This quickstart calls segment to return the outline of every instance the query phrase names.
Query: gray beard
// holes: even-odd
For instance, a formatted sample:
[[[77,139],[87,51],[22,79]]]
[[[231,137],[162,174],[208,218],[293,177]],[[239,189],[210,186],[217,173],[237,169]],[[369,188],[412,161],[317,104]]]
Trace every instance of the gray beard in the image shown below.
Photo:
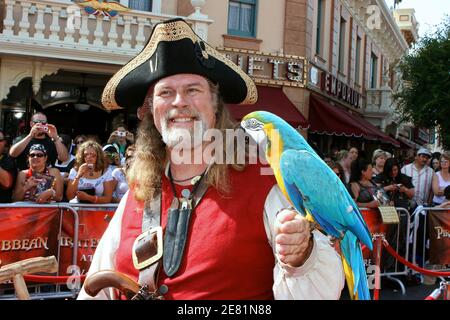
[[[208,128],[207,124],[203,120],[199,121],[194,121],[194,128],[187,129],[181,128],[167,128],[167,120],[163,120],[161,124],[161,134],[163,142],[170,148],[181,147],[185,149],[193,149],[197,147],[203,143],[203,137]]]

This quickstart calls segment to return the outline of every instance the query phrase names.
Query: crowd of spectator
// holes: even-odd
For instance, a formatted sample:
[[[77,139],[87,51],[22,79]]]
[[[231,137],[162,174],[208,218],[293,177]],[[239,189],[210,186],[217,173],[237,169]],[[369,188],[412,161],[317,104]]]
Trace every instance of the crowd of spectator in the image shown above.
[[[59,135],[56,127],[48,122],[45,114],[38,112],[31,117],[29,133],[18,137],[9,145],[4,133],[0,129],[0,203],[21,202],[34,202],[39,204],[64,201],[69,202],[81,202],[99,204],[119,202],[128,189],[128,185],[126,181],[126,172],[133,158],[134,150],[134,135],[123,126],[117,127],[110,135],[106,143],[102,146],[101,141],[95,136],[78,135],[74,138],[65,134]]]
[[[79,135],[73,138],[65,134],[59,135],[56,127],[48,123],[45,114],[38,112],[33,115],[30,122],[30,130],[28,134],[17,137],[9,148],[4,132],[0,131],[0,202],[5,203],[13,201],[34,201],[38,203],[47,203],[53,201],[62,201],[100,203],[118,202],[127,190],[126,173],[134,152],[134,134],[123,125],[116,127],[103,145],[96,136]],[[403,165],[390,153],[381,149],[376,149],[371,156],[362,157],[357,147],[352,147],[348,150],[337,150],[334,146],[328,155],[322,155],[323,159],[335,172],[347,187],[349,192],[360,207],[376,208],[384,204],[389,204],[412,211],[419,205],[450,207],[449,191],[450,179],[449,167],[450,155],[448,151],[433,154],[425,148],[418,150],[412,163]]]

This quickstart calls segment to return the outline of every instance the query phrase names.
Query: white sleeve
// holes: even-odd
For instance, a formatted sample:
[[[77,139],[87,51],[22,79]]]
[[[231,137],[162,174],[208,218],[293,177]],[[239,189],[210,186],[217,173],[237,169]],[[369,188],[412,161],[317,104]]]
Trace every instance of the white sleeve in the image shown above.
[[[96,272],[102,270],[115,270],[115,254],[119,245],[121,233],[121,226],[123,214],[128,195],[128,191],[122,199],[117,208],[113,217],[103,235],[96,249],[88,272],[87,277]],[[101,300],[114,299],[114,289],[106,289],[100,292],[97,296],[93,297],[89,296],[85,291],[83,286],[77,298],[79,300]]]
[[[114,169],[111,170],[109,167],[104,174],[104,181],[111,181],[115,178],[113,178],[112,173]]]
[[[120,170],[119,168],[115,168],[112,172],[111,175],[113,179],[119,182],[120,182],[121,178],[120,180]]]
[[[274,269],[274,281],[273,290],[275,299],[280,300],[300,300],[339,299],[345,283],[345,278],[342,263],[340,257],[330,243],[329,239],[319,231],[313,231],[314,243],[312,252],[306,262],[300,267],[294,268],[281,263],[278,259]],[[269,193],[266,199],[264,210],[264,222],[268,238],[276,258],[274,241],[274,223],[276,214],[280,209],[291,207],[290,203],[286,199],[276,184]]]
[[[77,172],[73,167],[70,171],[68,178],[70,180],[74,180],[76,176]]]

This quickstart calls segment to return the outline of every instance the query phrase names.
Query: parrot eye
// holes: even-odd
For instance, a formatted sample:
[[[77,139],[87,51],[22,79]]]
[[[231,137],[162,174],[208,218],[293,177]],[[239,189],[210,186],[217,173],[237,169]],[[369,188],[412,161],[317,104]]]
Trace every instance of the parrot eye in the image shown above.
[[[253,118],[251,119],[249,119],[248,124],[249,129],[252,129],[257,130],[262,128],[261,123],[255,119]]]

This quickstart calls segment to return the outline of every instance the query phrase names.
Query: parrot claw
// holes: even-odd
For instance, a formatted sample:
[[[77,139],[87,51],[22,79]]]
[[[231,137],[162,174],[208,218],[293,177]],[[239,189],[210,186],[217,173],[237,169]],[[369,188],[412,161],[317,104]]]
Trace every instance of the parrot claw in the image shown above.
[[[309,221],[310,231],[311,232],[317,229],[318,225],[316,222]]]

